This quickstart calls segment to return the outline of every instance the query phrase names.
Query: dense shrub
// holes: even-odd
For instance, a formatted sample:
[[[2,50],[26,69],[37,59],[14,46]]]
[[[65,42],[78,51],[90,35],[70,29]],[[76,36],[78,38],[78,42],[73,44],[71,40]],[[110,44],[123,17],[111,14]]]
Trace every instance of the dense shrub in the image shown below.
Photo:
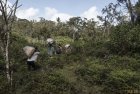
[[[113,57],[109,57],[107,61],[99,61],[95,62],[97,60],[94,60],[94,62],[87,62],[86,64],[81,67],[78,68],[75,72],[78,76],[78,80],[85,81],[86,81],[89,86],[90,86],[98,85],[104,89],[100,90],[104,94],[116,94],[125,92],[125,89],[138,89],[140,85],[139,82],[140,76],[138,72],[139,70],[139,68],[135,66],[139,66],[140,65],[139,60],[137,60],[133,58],[125,57],[127,56],[122,57],[116,56],[111,56]]]
[[[0,75],[0,84],[1,82],[0,87],[0,94],[10,94],[10,92],[11,92],[9,88],[9,84],[7,82],[6,76],[1,74]]]
[[[85,66],[82,67],[76,70],[76,74],[80,76],[79,78],[80,78],[86,81],[86,83],[87,81],[89,85],[102,85],[108,76],[108,75],[110,71],[110,69],[108,69],[103,65],[97,64],[93,64],[96,62],[93,62],[93,63],[85,67]]]
[[[131,44],[131,52],[134,53],[140,53],[140,31],[139,33],[140,29],[140,25],[135,26],[133,29],[131,29],[128,35],[129,36],[130,36],[129,40]]]
[[[113,28],[111,33],[110,35],[110,39],[108,47],[111,51],[112,52],[120,55],[124,55],[132,53],[139,53],[140,51],[139,52],[140,44],[139,46],[140,42],[140,34],[139,29],[140,31],[140,27],[139,25],[135,26],[133,26],[130,24],[122,24],[124,25],[119,25]]]
[[[110,94],[114,93],[112,94],[124,93],[125,91],[125,90],[129,89],[127,90],[131,89],[134,90],[139,88],[139,79],[140,79],[137,73],[128,69],[125,69],[121,70],[113,70],[110,74],[108,78],[107,78],[105,83],[104,84],[105,87],[104,88],[103,92],[107,94],[109,93]]]
[[[120,54],[127,54],[130,50],[130,41],[129,40],[130,36],[128,35],[130,31],[132,28],[133,27],[129,24],[122,24],[124,25],[119,25],[113,28],[111,33],[110,36],[110,44],[109,48],[113,53]]]
[[[16,92],[16,94],[77,94],[76,91],[72,85],[64,79],[64,77],[59,74],[53,73],[40,73],[34,72],[36,73],[30,73],[18,76],[19,74],[18,75],[17,74],[18,78],[15,82]]]

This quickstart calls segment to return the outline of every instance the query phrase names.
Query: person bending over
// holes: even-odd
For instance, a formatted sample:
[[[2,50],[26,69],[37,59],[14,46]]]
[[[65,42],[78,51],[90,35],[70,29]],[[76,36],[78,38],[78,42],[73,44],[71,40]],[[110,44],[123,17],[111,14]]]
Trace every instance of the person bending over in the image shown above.
[[[28,70],[32,70],[30,69],[36,70],[35,62],[37,61],[38,56],[40,53],[37,47],[36,47],[32,55],[30,57],[29,56],[27,60]]]

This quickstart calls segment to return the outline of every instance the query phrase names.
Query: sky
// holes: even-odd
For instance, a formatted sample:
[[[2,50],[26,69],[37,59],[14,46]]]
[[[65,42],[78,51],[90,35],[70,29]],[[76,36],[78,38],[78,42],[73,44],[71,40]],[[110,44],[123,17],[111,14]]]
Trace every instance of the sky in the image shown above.
[[[42,17],[48,20],[56,21],[56,18],[59,17],[60,17],[61,21],[65,21],[72,17],[81,16],[79,17],[84,17],[88,19],[94,18],[95,21],[97,21],[97,15],[101,15],[101,10],[107,5],[112,2],[115,3],[116,3],[116,0],[19,0],[19,4],[22,4],[22,6],[18,9],[16,14],[18,18],[26,19],[31,20],[36,19],[34,20],[39,20],[39,17]],[[11,3],[16,0],[11,0],[10,3]]]

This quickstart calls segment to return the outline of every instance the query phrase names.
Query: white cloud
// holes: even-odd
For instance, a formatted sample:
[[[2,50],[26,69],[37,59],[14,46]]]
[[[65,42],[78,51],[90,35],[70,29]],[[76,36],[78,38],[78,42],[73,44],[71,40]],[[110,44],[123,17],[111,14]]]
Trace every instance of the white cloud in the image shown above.
[[[97,16],[98,14],[99,16],[99,11],[98,13],[97,8],[98,7],[94,6],[90,8],[86,11],[81,14],[81,17],[84,17],[88,19],[94,18],[95,21],[98,21]]]
[[[66,21],[70,19],[68,18],[75,17],[71,15],[66,13],[62,13],[57,10],[54,8],[46,7],[45,10],[45,18],[49,20],[56,21],[56,18],[60,17],[61,21]],[[95,21],[98,21],[97,15],[99,15],[99,14],[96,7],[94,6],[90,8],[86,11],[80,14],[80,16],[88,19],[94,18]]]
[[[39,17],[43,17],[48,20],[57,21],[55,20],[59,17],[61,20],[61,21],[65,22],[66,21],[70,19],[68,18],[74,17],[73,15],[66,13],[61,12],[54,8],[49,7],[45,7],[45,8],[44,12],[40,13],[39,14],[39,9],[35,8],[31,8],[33,7],[26,9],[19,9],[16,14],[18,18],[26,19],[30,20],[35,19],[35,20],[39,20]],[[84,17],[88,19],[94,18],[95,21],[98,21],[97,16],[98,14],[99,16],[99,12],[98,12],[96,7],[94,6],[90,8],[82,13],[78,15],[75,16],[77,16]]]
[[[64,22],[68,20],[70,20],[68,19],[74,16],[71,15],[66,13],[62,13],[57,10],[54,8],[46,7],[45,10],[45,18],[49,20],[56,21],[56,17],[57,19],[58,17],[62,20],[60,21],[64,21]]]
[[[45,18],[49,19],[53,16],[59,12],[54,8],[52,8],[46,7],[45,10],[45,15],[46,17]]]
[[[32,20],[33,19],[37,19],[37,16],[39,12],[39,9],[35,8],[31,8],[33,7],[26,9],[18,10],[16,14],[17,17],[23,19],[27,19]]]

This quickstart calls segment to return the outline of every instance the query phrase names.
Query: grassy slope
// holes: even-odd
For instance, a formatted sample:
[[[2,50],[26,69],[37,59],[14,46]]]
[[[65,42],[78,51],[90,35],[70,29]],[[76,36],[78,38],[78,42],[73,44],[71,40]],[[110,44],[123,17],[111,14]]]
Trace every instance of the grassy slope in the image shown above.
[[[82,57],[81,53],[77,54],[66,55],[54,56],[53,58],[49,58],[46,53],[47,50],[44,44],[45,43],[44,41],[35,39],[28,37],[23,36],[18,34],[14,34],[15,38],[15,40],[13,44],[14,49],[15,49],[13,53],[13,58],[17,59],[13,60],[14,64],[14,85],[16,89],[16,91],[15,89],[16,94],[65,94],[99,94],[103,90],[105,94],[106,90],[110,92],[112,93],[106,93],[109,94],[115,94],[116,91],[111,92],[114,88],[124,87],[128,87],[132,86],[133,88],[139,86],[140,84],[138,80],[140,77],[139,73],[140,59],[135,57],[131,57],[123,56],[125,57],[116,56],[110,57],[106,60],[102,59],[103,58],[91,57],[86,57],[88,56]],[[21,48],[29,44],[33,44],[38,46],[41,52],[41,54],[37,62],[38,70],[34,72],[28,72],[27,70],[26,61],[22,61],[23,58],[21,52]],[[71,38],[60,36],[55,37],[55,38],[57,42],[64,44],[73,42]],[[6,87],[4,83],[0,86],[1,93],[0,91],[0,93],[3,94]],[[2,81],[3,77],[1,74],[0,81]],[[19,54],[18,56],[16,55]]]
[[[91,92],[96,92],[96,90],[101,89],[99,88],[97,89],[96,85],[95,87],[89,87],[86,82],[82,81],[79,81],[78,77],[75,73],[75,71],[80,67],[84,65],[76,62],[72,62],[74,61],[72,59],[68,65],[67,62],[66,63],[63,57],[63,55],[59,56],[55,56],[54,58],[48,58],[47,55],[43,55],[46,54],[46,50],[47,50],[44,46],[44,43],[45,45],[45,42],[41,40],[39,40],[29,37],[24,37],[25,39],[28,43],[32,43],[39,46],[40,44],[40,47],[42,47],[44,48],[41,48],[41,50],[42,54],[41,55],[40,60],[38,60],[37,65],[41,67],[42,69],[38,72],[50,71],[51,71],[52,68],[54,73],[55,71],[55,73],[60,75],[70,83],[79,91],[81,92],[79,93],[83,93],[87,94]],[[57,43],[59,43],[63,45],[67,43],[73,43],[73,40],[71,38],[64,36],[58,36],[53,39],[55,39]],[[61,65],[64,67],[62,68],[58,68],[62,66]],[[44,59],[46,60],[42,60],[42,58]],[[59,59],[58,61],[57,63],[57,59]],[[62,62],[64,63],[61,64],[61,62]],[[43,57],[46,56],[46,58]],[[80,61],[81,60],[77,61],[80,62]],[[96,89],[92,89],[95,88],[96,88]],[[75,55],[74,57],[76,57]],[[41,45],[43,45],[43,46],[42,46]],[[43,68],[43,71],[42,70]]]

